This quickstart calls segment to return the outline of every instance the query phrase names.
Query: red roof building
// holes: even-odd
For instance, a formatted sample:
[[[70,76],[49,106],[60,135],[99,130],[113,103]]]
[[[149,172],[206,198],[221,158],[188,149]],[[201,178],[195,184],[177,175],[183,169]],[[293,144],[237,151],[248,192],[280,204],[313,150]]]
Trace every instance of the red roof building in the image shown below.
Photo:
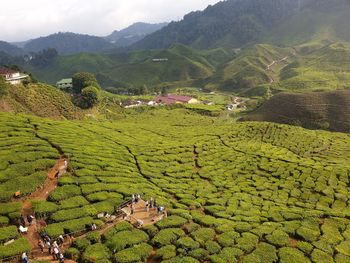
[[[187,96],[177,95],[171,94],[169,94],[165,96],[160,96],[156,97],[155,102],[167,105],[169,105],[183,103],[195,104],[198,103],[198,100]]]

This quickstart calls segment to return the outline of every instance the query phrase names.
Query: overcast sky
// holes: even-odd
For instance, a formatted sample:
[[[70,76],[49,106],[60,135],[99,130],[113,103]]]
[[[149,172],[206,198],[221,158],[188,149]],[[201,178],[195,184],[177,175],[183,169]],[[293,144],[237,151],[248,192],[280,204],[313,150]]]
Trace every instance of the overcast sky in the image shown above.
[[[0,40],[9,41],[21,41],[46,35],[57,32],[72,32],[99,35],[108,35],[114,30],[123,28],[135,22],[148,22],[153,23],[177,20],[181,19],[188,12],[205,9],[210,4],[214,4],[220,0],[24,0],[8,1],[0,0],[0,24],[2,25],[0,31]]]

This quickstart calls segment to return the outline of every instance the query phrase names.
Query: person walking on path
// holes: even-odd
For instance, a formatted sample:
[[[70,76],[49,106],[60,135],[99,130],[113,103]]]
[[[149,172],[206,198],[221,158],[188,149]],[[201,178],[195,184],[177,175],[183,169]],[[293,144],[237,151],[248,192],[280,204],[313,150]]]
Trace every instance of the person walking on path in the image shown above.
[[[56,247],[55,246],[53,250],[54,254],[53,252],[54,256],[53,254],[54,259],[55,259],[59,260],[59,256],[60,252],[58,248]]]
[[[145,208],[146,212],[149,212],[149,204],[148,199],[145,203]]]
[[[61,252],[59,255],[59,263],[64,263],[64,256]]]
[[[59,245],[63,245],[64,243],[64,239],[63,235],[60,235],[58,239],[59,239]]]
[[[153,198],[151,196],[150,201],[150,207],[152,210],[153,206]]]
[[[134,206],[135,205],[131,204],[131,214],[134,214]]]
[[[49,254],[51,254],[52,250],[51,242],[49,241],[47,241],[46,244],[47,245]]]
[[[45,248],[44,242],[40,239],[38,243],[39,249],[40,247],[42,254],[44,252],[44,248]]]
[[[24,263],[28,263],[28,257],[26,252],[23,252],[22,257],[22,262]]]

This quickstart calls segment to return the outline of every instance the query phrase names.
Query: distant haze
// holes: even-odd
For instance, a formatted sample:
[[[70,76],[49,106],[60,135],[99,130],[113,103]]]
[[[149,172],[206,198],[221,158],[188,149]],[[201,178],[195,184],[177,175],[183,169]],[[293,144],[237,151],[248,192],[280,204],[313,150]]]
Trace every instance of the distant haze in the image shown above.
[[[151,23],[157,23],[181,19],[188,12],[205,9],[209,4],[216,4],[219,0],[114,0],[29,0],[17,0],[15,3],[10,1],[5,1],[1,3],[0,16],[0,24],[2,25],[0,33],[0,40],[12,42],[15,41],[22,41],[51,34],[57,32],[72,32],[102,36],[110,34],[114,30],[118,30],[128,26],[133,23],[141,21]]]

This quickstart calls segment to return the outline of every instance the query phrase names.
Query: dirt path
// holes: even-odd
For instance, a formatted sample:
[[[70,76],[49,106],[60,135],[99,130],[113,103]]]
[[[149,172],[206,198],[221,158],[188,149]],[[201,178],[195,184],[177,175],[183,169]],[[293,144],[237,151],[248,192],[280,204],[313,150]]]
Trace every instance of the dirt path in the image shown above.
[[[46,226],[45,220],[36,220],[35,218],[30,226],[27,217],[34,214],[32,207],[32,201],[45,201],[48,197],[51,192],[57,187],[58,183],[58,179],[56,176],[59,172],[62,176],[66,171],[66,167],[65,160],[62,156],[62,158],[58,160],[54,166],[48,173],[47,179],[45,181],[44,185],[42,186],[36,191],[22,200],[22,206],[21,213],[25,220],[28,227],[28,232],[24,235],[30,243],[32,250],[39,249],[38,244],[40,239],[39,232],[40,229]]]

